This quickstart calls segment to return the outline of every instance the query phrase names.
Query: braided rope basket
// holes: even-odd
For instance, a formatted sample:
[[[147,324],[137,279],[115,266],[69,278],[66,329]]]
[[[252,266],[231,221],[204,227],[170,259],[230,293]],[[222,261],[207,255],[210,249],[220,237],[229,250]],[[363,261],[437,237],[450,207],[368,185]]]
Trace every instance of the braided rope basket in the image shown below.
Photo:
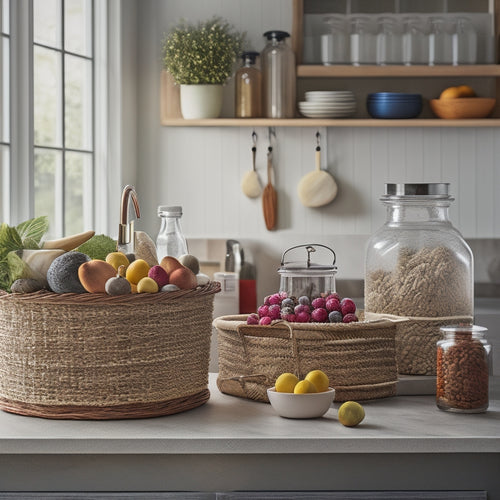
[[[214,320],[218,335],[219,364],[218,387],[221,392],[268,403],[267,390],[281,373],[292,372],[302,379],[310,370],[321,369],[328,375],[331,384],[335,389],[335,401],[376,399],[396,395],[397,373],[395,351],[396,323],[388,320],[351,323],[293,323],[279,322],[270,326],[246,325],[246,315],[220,317]]]
[[[220,290],[219,282],[212,282],[196,289],[164,293],[111,296],[104,294],[57,294],[46,291],[24,294],[7,294],[0,291],[0,409],[19,414],[49,418],[90,419],[141,418],[178,413],[204,404],[209,398],[208,375],[214,294]]]

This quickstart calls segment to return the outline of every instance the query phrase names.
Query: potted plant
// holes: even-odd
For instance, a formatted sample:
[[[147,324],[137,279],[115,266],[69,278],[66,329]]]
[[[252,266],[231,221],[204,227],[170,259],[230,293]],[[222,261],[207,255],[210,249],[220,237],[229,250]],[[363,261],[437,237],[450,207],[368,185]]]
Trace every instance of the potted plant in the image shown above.
[[[180,85],[181,110],[183,117],[187,119],[208,118],[217,118],[220,114],[222,103],[223,86],[232,75],[235,62],[242,49],[245,34],[238,33],[228,22],[221,18],[215,17],[210,20],[192,24],[182,20],[165,37],[163,43],[163,60],[165,69],[170,73],[176,83]]]

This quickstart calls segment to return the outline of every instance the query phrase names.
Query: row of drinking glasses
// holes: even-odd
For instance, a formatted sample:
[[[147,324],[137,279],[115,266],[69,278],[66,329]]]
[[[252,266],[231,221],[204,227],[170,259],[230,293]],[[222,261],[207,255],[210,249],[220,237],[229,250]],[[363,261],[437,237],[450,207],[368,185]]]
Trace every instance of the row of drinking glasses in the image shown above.
[[[321,36],[321,59],[324,65],[345,64],[361,65],[366,64],[393,65],[401,64],[408,65],[444,65],[475,64],[477,60],[477,33],[469,18],[463,17],[446,18],[437,16],[426,19],[411,17],[400,19],[388,15],[379,17],[374,22],[372,18],[363,16],[345,17],[332,15],[325,18],[326,31]]]

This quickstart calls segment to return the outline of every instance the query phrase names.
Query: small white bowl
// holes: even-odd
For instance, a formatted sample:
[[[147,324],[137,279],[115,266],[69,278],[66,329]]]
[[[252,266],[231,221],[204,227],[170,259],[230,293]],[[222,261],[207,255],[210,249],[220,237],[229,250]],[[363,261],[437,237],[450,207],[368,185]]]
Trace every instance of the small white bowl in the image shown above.
[[[315,418],[323,416],[329,409],[334,399],[335,391],[332,387],[323,392],[300,394],[277,392],[273,386],[272,388],[267,389],[268,398],[274,410],[282,417],[299,419],[308,418]]]

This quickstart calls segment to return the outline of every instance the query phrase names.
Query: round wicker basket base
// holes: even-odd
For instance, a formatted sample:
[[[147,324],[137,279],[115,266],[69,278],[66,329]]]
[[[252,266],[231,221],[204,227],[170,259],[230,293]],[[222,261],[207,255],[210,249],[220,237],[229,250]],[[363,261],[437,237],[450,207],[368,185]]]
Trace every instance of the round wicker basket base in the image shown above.
[[[207,402],[210,396],[209,390],[205,389],[195,394],[160,402],[140,403],[123,404],[108,406],[59,405],[52,405],[32,404],[0,398],[0,410],[21,415],[54,419],[97,420],[128,419],[158,417],[183,412],[200,406]]]

